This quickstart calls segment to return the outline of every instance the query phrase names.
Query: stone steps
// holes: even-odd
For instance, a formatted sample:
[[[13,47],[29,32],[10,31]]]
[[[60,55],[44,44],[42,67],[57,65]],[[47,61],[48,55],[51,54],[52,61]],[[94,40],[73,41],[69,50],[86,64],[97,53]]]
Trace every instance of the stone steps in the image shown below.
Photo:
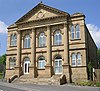
[[[42,85],[40,84],[45,85],[43,84],[48,85],[60,85],[60,76],[62,75],[56,75],[58,76],[55,75],[50,78],[33,78],[32,76],[28,75],[23,75],[19,78],[17,78],[12,82],[15,83],[29,83],[38,84]]]

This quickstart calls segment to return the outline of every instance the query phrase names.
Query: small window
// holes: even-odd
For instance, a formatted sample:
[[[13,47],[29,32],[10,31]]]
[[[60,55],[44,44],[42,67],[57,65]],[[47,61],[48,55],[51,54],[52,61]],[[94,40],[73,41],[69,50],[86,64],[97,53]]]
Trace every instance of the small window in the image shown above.
[[[39,38],[39,47],[43,47],[46,46],[46,37],[44,33],[40,33]]]
[[[79,52],[77,55],[77,64],[78,66],[81,65],[81,54]]]
[[[75,37],[74,25],[72,25],[71,28],[71,39],[74,39]]]
[[[38,61],[38,69],[45,69],[45,58],[44,57],[40,57]]]
[[[80,30],[79,25],[76,25],[76,39],[79,39],[80,37]]]
[[[60,32],[61,31],[56,31],[54,37],[54,45],[61,45],[62,43],[62,36]]]
[[[30,48],[30,36],[31,35],[27,34],[24,39],[24,48]]]
[[[76,66],[76,54],[74,52],[72,55],[72,66]]]

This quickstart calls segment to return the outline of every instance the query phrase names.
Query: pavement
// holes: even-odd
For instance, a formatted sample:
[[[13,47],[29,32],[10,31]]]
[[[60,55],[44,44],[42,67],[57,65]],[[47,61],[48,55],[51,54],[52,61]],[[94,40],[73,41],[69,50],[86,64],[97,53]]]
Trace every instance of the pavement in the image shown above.
[[[23,83],[18,84],[14,83],[10,83],[0,82],[0,89],[3,89],[1,90],[0,91],[100,91],[100,87],[95,87],[81,86],[77,86],[68,84],[62,85],[39,85],[35,84]],[[8,89],[14,89],[12,90],[5,90],[4,87]]]

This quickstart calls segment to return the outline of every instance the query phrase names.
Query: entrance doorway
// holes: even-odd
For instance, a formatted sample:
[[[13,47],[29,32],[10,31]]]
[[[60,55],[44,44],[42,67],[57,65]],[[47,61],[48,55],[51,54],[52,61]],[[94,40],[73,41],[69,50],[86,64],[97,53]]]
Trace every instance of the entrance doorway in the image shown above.
[[[60,56],[56,56],[55,58],[54,67],[55,74],[62,74],[62,58]]]
[[[25,58],[24,61],[24,74],[29,74],[29,68],[30,62],[29,58]]]

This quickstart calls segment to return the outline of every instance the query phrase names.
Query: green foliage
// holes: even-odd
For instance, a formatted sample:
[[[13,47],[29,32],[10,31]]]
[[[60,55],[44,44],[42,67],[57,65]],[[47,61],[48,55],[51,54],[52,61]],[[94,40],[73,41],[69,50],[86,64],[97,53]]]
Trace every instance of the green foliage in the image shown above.
[[[0,80],[2,77],[2,73],[0,73]]]
[[[6,54],[3,54],[5,55],[0,56],[0,64],[4,64],[5,66],[6,62]]]
[[[95,86],[100,87],[100,82],[87,81],[83,81],[81,82],[77,85],[86,86]]]
[[[100,82],[96,82],[96,86],[99,87],[100,87]]]
[[[79,83],[79,85],[84,86],[93,86],[95,84],[91,81],[83,81]]]
[[[99,69],[100,67],[100,47],[97,51],[97,59],[99,64],[98,65]]]

